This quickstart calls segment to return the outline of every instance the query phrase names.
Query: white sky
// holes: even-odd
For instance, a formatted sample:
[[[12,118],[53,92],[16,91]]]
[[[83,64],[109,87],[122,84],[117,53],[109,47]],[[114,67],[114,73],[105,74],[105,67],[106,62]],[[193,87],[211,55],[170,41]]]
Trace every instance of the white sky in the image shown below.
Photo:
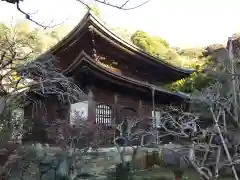
[[[111,26],[116,26],[134,30],[140,29],[148,32],[154,35],[158,35],[167,40],[173,46],[201,46],[226,41],[228,37],[240,29],[240,13],[239,9],[240,5],[240,0],[151,0],[149,3],[137,9],[128,11],[124,11],[108,7],[100,6],[103,19]],[[67,19],[67,23],[75,24],[79,22],[84,12],[83,6],[75,0],[25,0],[22,4],[22,8],[29,12],[34,12],[38,11],[34,16],[35,19],[47,22],[49,22],[54,19],[57,22],[61,22]],[[15,6],[0,1],[0,21],[9,22],[13,19],[18,19],[23,17],[16,10]],[[131,0],[137,3],[145,0]],[[108,0],[110,1],[119,2],[124,0]]]

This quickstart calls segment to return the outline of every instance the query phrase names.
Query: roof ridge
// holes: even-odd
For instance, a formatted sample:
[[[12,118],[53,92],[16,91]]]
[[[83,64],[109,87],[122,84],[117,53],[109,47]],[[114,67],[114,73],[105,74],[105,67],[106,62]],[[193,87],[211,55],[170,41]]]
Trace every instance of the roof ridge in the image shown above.
[[[116,39],[117,40],[124,41],[120,43],[124,43],[129,46],[131,47],[129,48],[134,48],[137,52],[141,53],[141,55],[148,57],[156,61],[159,61],[160,63],[165,65],[169,67],[180,71],[185,72],[191,73],[195,71],[195,69],[189,68],[184,68],[175,66],[167,62],[166,62],[162,59],[156,57],[144,51],[135,45],[129,42],[128,42],[109,29],[95,14],[90,11],[88,11],[86,15],[90,17],[90,18],[92,17],[94,21],[98,21],[96,22],[105,29],[109,34],[113,35]],[[91,18],[90,20],[92,20]]]
[[[61,40],[54,46],[51,48],[46,52],[43,54],[48,53],[55,52],[62,47],[63,47],[67,44],[72,41],[75,36],[80,32],[82,27],[83,27],[88,23],[93,26],[96,30],[101,30],[98,32],[103,33],[105,33],[105,35],[109,35],[109,40],[114,41],[118,44],[130,51],[137,54],[144,59],[149,59],[149,60],[154,62],[157,64],[161,64],[180,73],[183,73],[189,75],[194,72],[194,69],[188,69],[175,66],[169,63],[155,57],[145,52],[136,46],[131,43],[128,42],[109,29],[99,18],[90,11],[87,11],[87,12],[82,18],[78,24]]]

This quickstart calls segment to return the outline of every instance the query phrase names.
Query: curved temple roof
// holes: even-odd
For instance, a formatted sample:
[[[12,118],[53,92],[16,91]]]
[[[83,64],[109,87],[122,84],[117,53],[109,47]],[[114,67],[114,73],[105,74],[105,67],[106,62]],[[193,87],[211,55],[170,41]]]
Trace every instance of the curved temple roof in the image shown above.
[[[106,76],[111,76],[121,81],[127,82],[134,85],[134,86],[138,86],[144,88],[146,88],[150,90],[154,89],[157,92],[164,93],[162,94],[167,94],[174,97],[182,99],[189,99],[189,96],[186,95],[181,93],[172,92],[167,90],[160,87],[155,86],[151,85],[151,84],[136,80],[132,78],[120,75],[109,70],[98,63],[97,63],[89,56],[83,51],[81,51],[74,61],[72,63],[67,69],[65,69],[64,73],[68,73],[79,67],[80,64],[85,61],[86,62],[92,67],[97,69],[103,72],[103,74],[108,75]]]
[[[158,66],[162,66],[169,69],[178,74],[182,77],[184,77],[188,76],[194,72],[194,70],[192,69],[185,69],[176,67],[172,65],[146,53],[135,46],[129,43],[117,36],[111,31],[93,14],[89,11],[88,11],[81,21],[79,23],[66,37],[62,39],[59,43],[49,50],[49,52],[56,52],[72,43],[76,39],[78,39],[78,35],[82,33],[81,32],[86,30],[86,26],[88,26],[88,30],[90,29],[96,32],[97,33],[101,33],[101,35],[106,37],[109,41],[113,42],[123,48],[128,52],[135,55],[140,59],[143,60],[148,63],[154,64]]]

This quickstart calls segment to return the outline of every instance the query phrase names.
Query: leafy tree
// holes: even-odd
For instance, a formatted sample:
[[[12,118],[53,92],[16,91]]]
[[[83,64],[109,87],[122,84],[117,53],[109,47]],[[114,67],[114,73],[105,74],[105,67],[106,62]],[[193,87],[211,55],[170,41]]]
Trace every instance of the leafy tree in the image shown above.
[[[167,59],[168,57],[168,60],[171,60],[169,61],[177,59],[179,57],[177,53],[171,50],[170,50],[166,53],[165,57],[166,56]]]
[[[208,86],[211,81],[211,78],[207,75],[209,74],[205,73],[204,69],[207,65],[207,63],[203,66],[199,67],[199,65],[196,69],[196,72],[195,72],[189,77],[179,80],[171,84],[169,87],[172,91],[178,91],[188,93],[192,93],[196,90],[200,90],[199,91],[203,88]]]
[[[4,35],[10,32],[10,31],[9,27],[4,24],[0,24],[0,37],[2,41],[4,36]]]
[[[163,39],[157,36],[151,36],[147,33],[141,30],[137,30],[132,36],[131,39],[134,44],[142,49],[147,52],[153,54],[158,54],[156,53],[160,52],[161,48],[163,49],[165,48],[169,48],[169,45],[166,40]]]
[[[195,61],[189,62],[190,66],[191,67],[195,69],[195,72],[188,77],[177,81],[169,85],[169,88],[173,91],[178,91],[188,93],[192,93],[196,90],[200,91],[201,89],[206,87],[207,86],[208,86],[211,81],[211,78],[209,74],[209,71],[205,70],[212,66],[213,62],[212,60],[212,56],[203,56],[203,50],[195,49],[197,50],[191,49],[183,49],[185,50],[181,50],[177,53],[181,54],[181,56],[188,57],[188,60],[191,61],[191,59],[195,59]]]
[[[192,63],[192,67],[196,69],[196,72],[194,73],[189,77],[185,78],[175,82],[169,86],[171,90],[175,91],[179,91],[187,93],[192,93],[195,91],[200,91],[204,88],[205,88],[217,79],[217,80],[222,82],[226,79],[225,75],[226,74],[221,72],[222,64],[225,64],[226,66],[230,66],[225,63],[225,61],[229,61],[228,53],[225,47],[221,44],[214,44],[209,46],[204,49],[203,48],[199,49],[183,49],[178,51],[178,53],[182,56],[188,57],[191,58],[196,59],[196,61]],[[218,71],[220,72],[222,73],[218,73]]]
[[[182,57],[178,55],[175,51],[176,50],[171,49],[168,42],[165,40],[157,36],[152,36],[145,32],[141,30],[137,30],[131,37],[132,43],[144,51],[160,59],[163,59],[169,63],[173,64],[177,66],[181,66]]]
[[[148,35],[149,34],[143,31],[139,30],[132,35],[131,39],[134,45],[138,46],[138,47],[147,52],[150,54],[154,55],[158,55],[161,50],[163,50],[167,51],[165,47],[160,41],[158,42],[152,37]]]
[[[165,46],[166,48],[170,48],[170,47],[169,43],[165,40],[161,38],[158,36],[152,36],[152,37],[155,41],[159,42]]]
[[[190,48],[186,49],[180,49],[177,51],[179,55],[184,56],[191,58],[197,58],[201,57],[204,49],[202,48]]]

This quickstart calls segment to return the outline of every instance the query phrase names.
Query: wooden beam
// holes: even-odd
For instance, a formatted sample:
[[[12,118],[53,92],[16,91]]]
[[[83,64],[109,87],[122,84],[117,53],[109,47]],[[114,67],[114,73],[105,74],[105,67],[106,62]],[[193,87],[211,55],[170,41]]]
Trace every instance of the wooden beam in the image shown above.
[[[116,123],[120,123],[116,121],[119,119],[119,115],[118,117],[119,113],[118,110],[119,112],[118,98],[118,94],[115,93],[114,96],[114,107],[113,112],[114,110],[113,116],[113,120],[112,125],[115,125]]]

